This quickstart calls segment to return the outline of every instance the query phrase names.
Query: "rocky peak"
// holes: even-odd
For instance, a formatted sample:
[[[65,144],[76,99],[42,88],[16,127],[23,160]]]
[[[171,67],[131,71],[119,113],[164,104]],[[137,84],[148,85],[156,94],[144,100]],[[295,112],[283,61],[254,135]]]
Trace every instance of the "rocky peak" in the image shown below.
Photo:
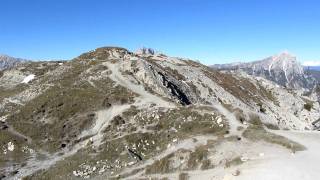
[[[273,60],[296,60],[296,56],[295,56],[291,54],[287,51],[283,51],[285,52],[282,52],[279,54],[272,56]]]
[[[293,88],[310,87],[310,88],[314,86],[314,80],[310,79],[311,78],[305,76],[303,67],[294,55],[291,54],[287,51],[282,52],[282,53],[266,58],[262,60],[245,63],[218,65],[213,66],[213,68],[228,70],[242,70],[246,72],[251,75],[262,77],[273,81],[281,85]]]
[[[303,67],[298,61],[296,57],[296,56],[291,55],[289,52],[286,51],[279,54],[266,59],[265,61],[267,62],[268,67],[268,71],[271,72],[272,70],[277,71],[282,71],[288,74],[303,74]]]
[[[6,69],[12,67],[21,62],[26,61],[28,61],[24,59],[11,57],[7,55],[1,54],[0,55],[0,70]]]
[[[270,58],[265,59],[268,60],[269,65],[274,64],[274,63],[276,64],[280,64],[284,69],[284,66],[293,65],[294,65],[298,67],[302,67],[302,66],[298,61],[296,57],[296,56],[293,55],[286,51],[285,51],[281,53],[273,56]]]
[[[151,48],[148,48],[144,47],[139,49],[136,51],[136,54],[141,55],[154,55],[155,54],[155,50]]]

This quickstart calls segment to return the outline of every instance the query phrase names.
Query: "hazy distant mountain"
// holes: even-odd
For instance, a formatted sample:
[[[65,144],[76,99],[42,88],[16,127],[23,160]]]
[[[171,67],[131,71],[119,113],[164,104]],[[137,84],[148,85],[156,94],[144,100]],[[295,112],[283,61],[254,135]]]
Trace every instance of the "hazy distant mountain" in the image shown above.
[[[306,71],[307,70],[311,70],[320,71],[320,66],[305,66]]]
[[[318,82],[319,84],[320,82],[320,66],[307,66],[309,67],[305,67],[305,73],[315,78]]]
[[[28,61],[24,59],[11,57],[7,55],[0,55],[0,70],[1,70],[5,69],[10,68],[22,62]]]
[[[312,77],[307,75],[304,71],[304,67],[298,62],[296,57],[292,55],[287,52],[283,52],[283,53],[266,58],[262,60],[246,63],[237,63],[217,65],[211,66],[216,69],[223,70],[242,70],[246,72],[251,75],[262,77],[267,78],[265,79],[271,80],[283,86],[293,88],[299,88],[301,87],[306,88],[310,88],[314,87],[315,81]]]

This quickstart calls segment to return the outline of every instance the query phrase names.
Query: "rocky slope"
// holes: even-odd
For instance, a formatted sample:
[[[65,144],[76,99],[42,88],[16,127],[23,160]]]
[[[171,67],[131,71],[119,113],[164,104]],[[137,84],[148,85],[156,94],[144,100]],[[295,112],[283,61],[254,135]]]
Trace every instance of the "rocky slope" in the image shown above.
[[[263,161],[262,153],[277,152],[288,154],[306,150],[306,147],[272,131],[270,129],[303,131],[313,129],[312,123],[320,117],[319,103],[315,92],[306,94],[300,91],[286,89],[269,80],[242,73],[219,72],[192,60],[170,57],[162,54],[144,53],[133,53],[123,48],[113,47],[103,47],[83,54],[72,60],[64,62],[27,62],[10,69],[4,70],[0,80],[0,136],[1,140],[0,165],[0,178],[10,179],[23,177],[27,179],[80,179],[84,178],[99,179],[128,179],[161,178],[176,179],[198,178],[200,173],[208,173],[208,177],[222,179],[227,176],[238,176],[242,173],[241,167],[246,165],[247,161],[253,162]]]
[[[297,61],[296,57],[292,55],[287,52],[280,53],[282,54],[272,56],[262,60],[248,63],[239,63],[216,65],[212,66],[213,68],[221,70],[240,70],[244,71],[249,74],[255,76],[262,77],[275,82],[280,85],[290,88],[298,89],[302,88],[311,89],[316,85],[316,82],[312,76],[308,76],[308,74],[304,73],[304,67]]]

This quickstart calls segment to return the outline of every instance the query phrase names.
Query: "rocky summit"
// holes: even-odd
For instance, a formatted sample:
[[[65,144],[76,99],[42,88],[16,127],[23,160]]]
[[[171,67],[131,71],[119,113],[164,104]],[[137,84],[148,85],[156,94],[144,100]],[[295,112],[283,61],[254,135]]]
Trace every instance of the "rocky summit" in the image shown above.
[[[0,179],[182,179],[232,179],[238,177],[246,180],[251,175],[245,172],[248,167],[254,168],[265,165],[277,169],[281,167],[288,168],[286,163],[294,164],[294,158],[301,159],[302,166],[308,166],[308,162],[318,162],[318,156],[307,156],[317,154],[317,146],[313,143],[317,136],[301,135],[296,132],[310,132],[319,128],[316,121],[320,119],[319,90],[308,91],[298,86],[309,87],[309,80],[294,57],[286,53],[252,63],[239,64],[235,66],[220,66],[218,70],[188,59],[178,58],[156,53],[148,48],[136,53],[118,47],[103,47],[83,54],[69,61],[39,61],[19,63],[9,68],[2,68],[0,75]],[[245,70],[247,73],[220,70],[234,68]]]
[[[24,59],[11,57],[6,55],[1,55],[0,53],[0,71],[4,69],[10,68],[13,67],[19,63],[21,63],[25,61],[28,61]]]
[[[273,81],[282,86],[295,89],[304,88],[308,89],[312,88],[317,84],[314,78],[310,76],[304,72],[304,68],[298,61],[296,57],[287,52],[282,53],[266,58],[262,60],[246,63],[237,63],[217,65],[211,66],[216,69],[223,70],[232,70],[243,71],[251,75],[261,77]]]

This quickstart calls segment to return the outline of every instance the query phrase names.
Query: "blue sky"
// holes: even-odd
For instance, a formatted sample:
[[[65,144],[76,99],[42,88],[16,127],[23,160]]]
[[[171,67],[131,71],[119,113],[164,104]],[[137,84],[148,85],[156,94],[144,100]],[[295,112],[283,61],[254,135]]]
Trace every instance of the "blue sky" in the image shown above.
[[[197,59],[206,64],[224,63],[235,61],[246,61],[260,59],[287,50],[297,56],[301,61],[320,60],[320,2],[315,0],[216,0],[0,0],[0,53],[32,59],[70,59],[82,53],[100,46],[121,46],[133,51],[142,46],[151,47],[170,55]]]

